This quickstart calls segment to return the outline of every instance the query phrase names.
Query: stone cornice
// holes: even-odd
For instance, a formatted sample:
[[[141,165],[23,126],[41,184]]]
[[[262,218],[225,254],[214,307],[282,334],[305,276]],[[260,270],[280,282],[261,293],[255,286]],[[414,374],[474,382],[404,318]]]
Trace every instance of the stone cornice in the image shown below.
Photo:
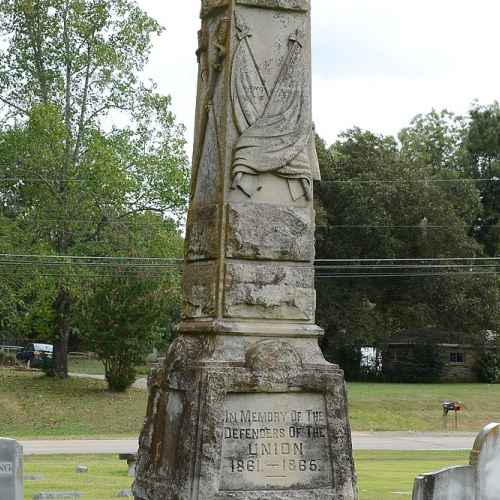
[[[237,4],[263,8],[269,9],[280,10],[304,12],[308,12],[310,7],[310,0],[236,0]],[[231,0],[202,0],[201,18],[205,18],[211,15],[215,11],[228,6]]]

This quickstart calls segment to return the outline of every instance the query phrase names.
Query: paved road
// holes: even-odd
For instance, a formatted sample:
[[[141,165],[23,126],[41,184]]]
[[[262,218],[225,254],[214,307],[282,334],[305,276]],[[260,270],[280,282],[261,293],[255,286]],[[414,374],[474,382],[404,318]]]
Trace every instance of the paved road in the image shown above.
[[[363,433],[355,432],[353,436],[353,445],[356,450],[399,450],[403,451],[434,450],[471,450],[476,434],[456,433],[452,434],[430,433]],[[105,454],[132,453],[137,451],[138,444],[137,439],[124,439],[122,440],[76,440],[58,441],[54,440],[46,441],[21,441],[26,455],[60,454]]]
[[[20,441],[25,455],[71,454],[107,454],[130,453],[135,453],[138,448],[138,439],[122,439],[120,440],[60,440]]]
[[[392,450],[409,451],[450,450],[471,450],[477,434],[473,433],[415,433],[393,432],[380,432],[376,433],[364,432],[355,432],[353,435],[353,448],[359,450]]]

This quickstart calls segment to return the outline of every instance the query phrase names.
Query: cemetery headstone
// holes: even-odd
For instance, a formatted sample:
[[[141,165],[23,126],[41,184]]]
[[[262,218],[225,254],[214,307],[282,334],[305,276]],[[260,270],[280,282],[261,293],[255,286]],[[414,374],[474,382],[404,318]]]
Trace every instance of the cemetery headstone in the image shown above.
[[[80,498],[84,496],[84,494],[80,492],[41,492],[33,496],[33,500],[39,500],[62,499],[73,499]]]
[[[136,473],[137,453],[121,453],[123,454],[119,454],[119,459],[122,460],[126,461],[128,468],[128,476],[131,477],[135,477]]]
[[[183,284],[183,310],[177,338],[168,351],[163,367],[150,376],[148,413],[141,436],[134,493],[137,500],[204,500],[249,499],[354,500],[357,496],[343,371],[325,360],[317,342],[323,332],[315,320],[313,181],[320,177],[311,112],[311,0],[202,0],[198,51],[199,73],[190,210],[188,216]]]
[[[3,438],[0,438],[0,500],[23,500],[24,496],[23,489],[23,452],[22,448],[15,440]]]
[[[420,475],[416,478],[413,494],[413,500],[500,500],[500,477],[499,473],[500,467],[500,424],[492,423],[484,428],[476,439],[470,458],[470,465],[453,467],[438,472]]]
[[[24,475],[24,481],[42,481],[45,479],[44,475],[40,474],[31,474],[29,475]]]
[[[123,490],[119,492],[118,491],[117,497],[124,498],[125,498],[133,497],[133,494],[131,490]]]

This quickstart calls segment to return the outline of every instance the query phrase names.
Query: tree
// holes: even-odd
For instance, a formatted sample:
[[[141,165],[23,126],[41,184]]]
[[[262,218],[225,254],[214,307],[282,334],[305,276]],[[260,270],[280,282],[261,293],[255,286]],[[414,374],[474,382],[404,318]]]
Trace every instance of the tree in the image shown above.
[[[124,391],[134,382],[136,375],[136,366],[145,362],[146,357],[156,348],[172,339],[165,338],[171,322],[175,320],[175,311],[170,308],[171,316],[167,315],[170,307],[175,303],[173,295],[179,296],[178,280],[154,278],[146,274],[137,273],[131,275],[96,281],[87,298],[82,304],[84,316],[80,323],[85,330],[85,335],[88,339],[88,344],[104,363],[106,379],[111,390]]]
[[[318,150],[323,180],[317,187],[317,254],[319,259],[402,259],[471,257],[484,255],[482,248],[472,236],[471,230],[481,211],[481,197],[474,183],[460,181],[464,174],[448,159],[443,164],[431,165],[427,155],[411,154],[407,143],[405,153],[394,138],[375,135],[367,131],[353,129],[344,133],[332,147],[328,148],[319,139]],[[365,346],[381,346],[389,336],[409,327],[439,327],[446,330],[479,334],[482,329],[494,328],[498,319],[498,290],[494,276],[464,275],[460,273],[444,274],[430,267],[423,277],[419,268],[402,270],[400,277],[379,276],[371,279],[372,266],[357,268],[356,277],[334,275],[350,271],[337,268],[323,279],[320,272],[318,283],[318,320],[328,333],[323,341],[327,357],[333,360],[345,359],[351,352],[353,361],[359,360],[359,349]],[[407,137],[416,135],[416,131],[406,129]],[[411,141],[416,144],[426,143],[424,139]]]
[[[171,98],[158,95],[153,84],[146,86],[140,79],[140,73],[148,59],[152,37],[161,32],[161,26],[141,10],[133,0],[4,0],[0,5],[0,30],[7,44],[0,52],[0,100],[5,124],[0,137],[0,167],[3,178],[12,180],[2,185],[3,213],[33,236],[26,248],[38,247],[51,254],[68,255],[89,251],[95,256],[104,245],[106,228],[118,221],[125,223],[138,214],[149,211],[161,214],[164,219],[183,216],[188,197],[188,165],[184,150],[183,128],[177,125],[169,107]],[[63,275],[53,281],[52,305],[54,319],[55,371],[58,376],[67,377],[67,346],[78,288],[69,271]],[[113,121],[126,122],[125,126],[110,125]]]
[[[477,222],[475,236],[484,247],[489,256],[498,256],[500,251],[500,105],[496,102],[487,106],[474,105],[470,112],[470,123],[466,140],[466,150],[469,156],[468,170],[471,177],[479,179],[478,188],[481,193],[483,211]]]
[[[409,126],[401,130],[399,134],[399,140],[401,144],[401,155],[405,160],[425,165],[431,169],[464,171],[464,145],[468,128],[466,119],[447,110],[440,111],[433,110],[426,115],[420,114],[413,118]]]
[[[98,279],[92,279],[84,290],[78,305],[78,324],[89,348],[96,352],[104,364],[106,377],[110,390],[125,391],[135,379],[136,369],[155,348],[163,347],[172,340],[172,323],[178,319],[180,302],[180,281],[179,270],[176,261],[169,265],[159,265],[148,261],[142,264],[127,265],[122,269],[109,270]],[[182,255],[183,241],[174,224],[168,224],[156,215],[147,213],[135,215],[136,227],[108,227],[107,254],[113,254],[116,248],[128,246],[130,255],[153,255],[167,259],[177,259]]]

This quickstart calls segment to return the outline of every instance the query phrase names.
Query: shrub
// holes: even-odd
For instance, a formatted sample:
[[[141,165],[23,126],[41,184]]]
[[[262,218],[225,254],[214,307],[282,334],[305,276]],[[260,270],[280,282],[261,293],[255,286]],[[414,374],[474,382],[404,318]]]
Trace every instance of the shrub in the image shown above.
[[[7,367],[16,365],[16,360],[15,355],[3,350],[4,349],[0,349],[0,366],[7,366]]]
[[[421,342],[411,346],[405,354],[401,356],[397,362],[393,362],[391,369],[384,369],[384,374],[386,379],[391,382],[404,383],[431,383],[439,381],[444,365],[438,350],[434,344]]]
[[[498,360],[496,352],[488,350],[483,350],[480,357],[478,368],[478,372],[479,380],[484,383],[496,383],[499,375]]]
[[[127,361],[121,362],[115,359],[114,362],[108,360],[104,361],[105,369],[105,376],[108,386],[111,391],[124,392],[134,383],[137,373],[135,368],[132,363]]]
[[[37,363],[37,368],[40,368],[47,376],[52,377],[55,375],[54,370],[54,362],[53,358],[46,355],[47,354],[42,354],[40,358]]]

